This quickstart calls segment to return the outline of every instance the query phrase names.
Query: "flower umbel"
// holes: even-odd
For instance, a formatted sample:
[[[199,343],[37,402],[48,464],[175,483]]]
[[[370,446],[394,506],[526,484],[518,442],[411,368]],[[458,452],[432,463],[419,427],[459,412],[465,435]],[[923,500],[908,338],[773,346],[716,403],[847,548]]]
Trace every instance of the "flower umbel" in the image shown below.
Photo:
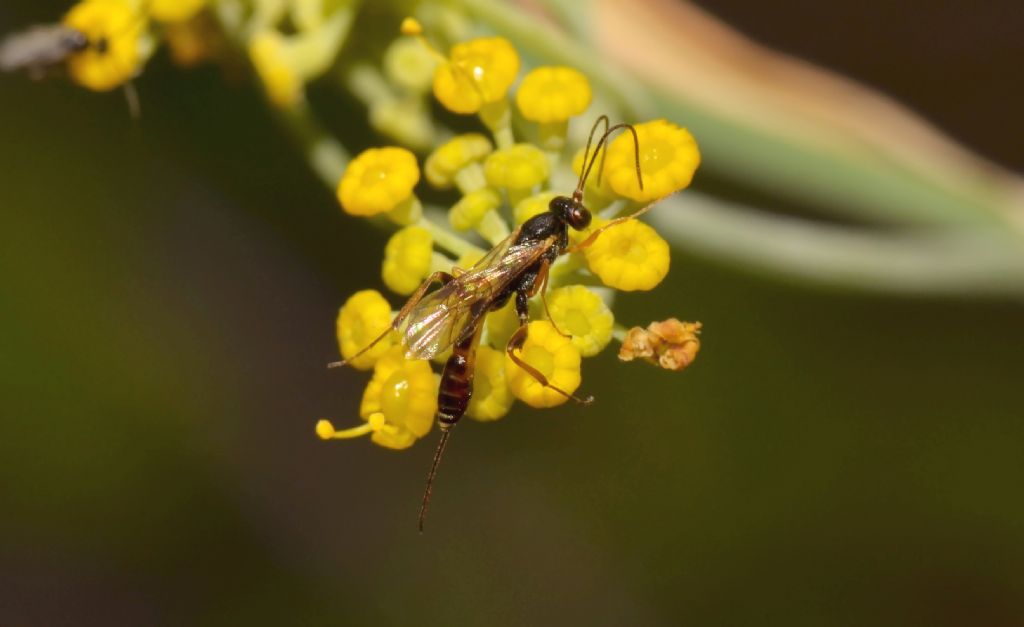
[[[536,143],[516,137],[508,95],[520,62],[509,42],[500,38],[479,38],[454,46],[448,58],[425,46],[436,62],[433,91],[443,105],[456,113],[477,113],[487,132],[464,132],[436,145],[422,164],[429,185],[454,196],[447,210],[448,226],[436,204],[421,210],[413,190],[420,176],[415,154],[398,146],[365,150],[348,164],[337,190],[345,213],[364,216],[386,213],[394,219],[401,206],[415,204],[385,248],[382,272],[384,284],[400,294],[415,294],[402,310],[397,333],[387,334],[386,303],[379,294],[364,295],[350,307],[368,320],[342,343],[343,356],[354,354],[384,332],[385,338],[355,361],[375,367],[360,413],[366,424],[337,433],[328,422],[317,427],[321,437],[344,438],[370,433],[376,443],[394,448],[409,446],[429,428],[429,414],[437,410],[446,431],[461,416],[458,399],[469,400],[464,412],[480,422],[503,418],[517,400],[536,408],[554,407],[572,399],[585,404],[590,400],[573,396],[582,383],[582,358],[598,355],[615,337],[623,342],[622,359],[644,358],[665,368],[680,369],[691,363],[699,347],[699,324],[665,322],[630,331],[615,326],[613,290],[652,290],[669,270],[669,247],[653,228],[633,218],[650,207],[637,205],[687,186],[700,157],[688,132],[663,120],[635,125],[641,149],[636,150],[632,133],[606,144],[598,134],[591,148],[607,148],[607,162],[584,186],[582,199],[550,182],[575,181],[565,144],[569,122],[588,108],[592,95],[588,79],[570,67],[540,67],[527,74],[514,97],[519,114],[536,125]],[[399,38],[388,47],[385,74],[398,77],[404,64],[415,70],[396,82],[396,90],[420,91],[424,57]],[[481,236],[496,248],[485,254],[460,234]],[[447,365],[439,387],[428,375],[431,361]],[[406,20],[401,31],[425,42],[419,22]],[[425,277],[442,278],[447,286],[434,292],[422,283]],[[639,190],[636,161],[639,155],[645,189]],[[402,361],[402,347],[408,355],[431,359]],[[400,390],[415,389],[423,393],[405,397]],[[407,413],[411,422],[401,422],[399,409]],[[593,206],[603,208],[600,216],[588,213]],[[627,174],[636,190],[621,181]]]

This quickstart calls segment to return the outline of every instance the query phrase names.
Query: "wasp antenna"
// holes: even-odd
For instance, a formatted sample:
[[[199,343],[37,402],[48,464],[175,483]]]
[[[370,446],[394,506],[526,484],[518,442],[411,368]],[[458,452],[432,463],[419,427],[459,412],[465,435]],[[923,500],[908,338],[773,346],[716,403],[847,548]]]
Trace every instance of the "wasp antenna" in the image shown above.
[[[634,142],[636,171],[640,189],[643,190],[643,182],[639,154],[639,142],[637,133],[635,129],[631,124],[623,123],[619,123],[607,129],[602,135],[590,159],[589,163],[585,163],[586,167],[581,174],[580,190],[589,176],[590,172],[600,152],[601,158],[601,163],[597,175],[598,184],[600,184],[607,152],[607,142],[612,133],[623,128],[627,129],[632,133]]]
[[[439,465],[446,447],[451,432],[450,428],[441,431],[441,437],[438,443],[428,475],[418,518],[418,528],[420,533],[423,533],[425,520],[429,510],[429,506],[432,493],[432,487],[437,475]]]
[[[607,133],[610,123],[608,116],[602,114],[595,122],[589,134],[583,158],[578,184],[573,197],[581,197],[586,180],[585,174],[586,166],[588,160],[593,139],[599,125],[603,122],[604,126],[604,133]]]

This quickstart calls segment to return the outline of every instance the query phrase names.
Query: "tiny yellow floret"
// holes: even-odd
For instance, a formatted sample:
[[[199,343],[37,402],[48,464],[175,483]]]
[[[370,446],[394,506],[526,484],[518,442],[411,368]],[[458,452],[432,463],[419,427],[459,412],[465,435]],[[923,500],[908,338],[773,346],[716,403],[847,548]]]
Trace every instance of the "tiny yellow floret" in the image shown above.
[[[530,218],[541,213],[548,211],[550,203],[559,194],[552,192],[541,192],[541,193],[530,196],[518,202],[513,209],[513,216],[515,224],[520,225]]]
[[[398,38],[390,44],[384,54],[383,63],[385,74],[390,81],[404,88],[417,93],[425,93],[431,86],[438,62],[433,55],[414,39]]]
[[[419,170],[415,155],[407,149],[396,147],[369,148],[350,162],[337,188],[337,196],[344,210],[351,215],[370,216],[390,211],[413,196],[413,189],[419,180]]]
[[[461,114],[475,114],[485,105],[497,102],[505,98],[509,88],[515,80],[519,67],[519,57],[511,43],[502,37],[476,38],[456,45],[451,50],[447,63],[440,65],[434,73],[433,90],[438,101],[450,111]]]
[[[519,354],[520,358],[547,378],[549,383],[569,393],[573,393],[581,384],[581,355],[570,339],[557,332],[550,322],[545,320],[530,322],[528,336]],[[529,373],[519,367],[506,355],[506,374],[510,390],[520,400],[536,408],[553,407],[566,402],[567,398],[556,391],[544,386]]]
[[[590,104],[592,95],[589,83],[583,74],[572,68],[561,66],[541,66],[526,74],[516,93],[516,103],[524,118],[539,123],[561,122],[583,113]]]
[[[614,323],[614,317],[611,311],[600,297],[588,288],[580,285],[572,285],[551,290],[547,297],[551,318],[559,330],[570,335],[573,343],[584,357],[590,357],[599,353],[611,340]]]
[[[498,419],[507,414],[515,400],[507,384],[504,352],[482,344],[478,347],[476,358],[473,396],[467,410],[467,415],[474,419],[481,421],[490,421]]]
[[[148,5],[150,17],[157,21],[172,23],[185,21],[193,17],[207,4],[207,0],[149,0]]]
[[[372,368],[376,362],[397,340],[396,334],[391,334],[371,349],[356,359],[351,358],[367,346],[391,326],[392,318],[391,306],[383,296],[375,290],[363,290],[352,295],[340,309],[336,323],[336,332],[341,356],[349,362],[353,367],[364,370]]]
[[[405,359],[403,346],[394,346],[376,362],[373,377],[365,389],[360,408],[360,416],[366,421],[377,415],[382,416],[384,424],[388,429],[375,430],[371,437],[372,441],[382,446],[395,449],[407,448],[430,431],[436,412],[437,381],[428,361]]]
[[[484,164],[484,170],[487,182],[493,187],[510,190],[530,190],[547,179],[549,174],[549,162],[544,152],[532,144],[524,143],[518,143],[507,148],[498,150],[489,155]]]
[[[480,161],[493,151],[493,145],[487,137],[479,133],[467,133],[455,137],[441,145],[428,156],[424,164],[424,173],[427,180],[431,185],[439,189],[447,189],[454,185],[456,175],[470,164]]]
[[[500,206],[502,200],[496,190],[485,187],[465,195],[449,209],[449,222],[456,231],[464,232],[478,227],[481,221],[486,214]]]
[[[584,252],[589,267],[605,285],[624,291],[649,290],[658,285],[668,272],[670,259],[669,246],[653,228],[637,220],[628,220],[603,232]]]
[[[423,28],[419,21],[411,17],[405,17],[401,23],[400,28],[401,34],[408,36],[417,36],[423,34]]]
[[[142,61],[140,53],[141,39],[146,27],[146,22],[138,16],[130,3],[124,0],[84,0],[74,6],[64,17],[63,24],[82,33],[91,44],[85,49],[70,56],[68,60],[69,74],[76,83],[95,91],[109,91],[132,79],[139,71]]]
[[[433,253],[431,233],[421,226],[407,226],[391,236],[385,247],[385,256],[382,266],[382,279],[387,287],[398,294],[408,295],[415,291],[430,272]]]
[[[613,140],[607,150],[604,176],[608,179],[609,186],[619,195],[641,202],[646,202],[658,199],[683,189],[689,185],[700,162],[700,154],[695,140],[688,130],[662,119],[636,125],[643,185],[642,191],[636,176],[634,139],[631,133],[625,131]]]
[[[304,99],[304,81],[299,75],[291,58],[291,50],[285,36],[275,30],[264,30],[254,35],[249,42],[248,50],[251,61],[261,81],[270,102],[278,108],[287,109],[294,107]]]
[[[499,309],[488,314],[485,319],[485,327],[488,344],[497,349],[504,349],[508,341],[521,324],[515,309],[515,299],[511,298],[509,302]]]

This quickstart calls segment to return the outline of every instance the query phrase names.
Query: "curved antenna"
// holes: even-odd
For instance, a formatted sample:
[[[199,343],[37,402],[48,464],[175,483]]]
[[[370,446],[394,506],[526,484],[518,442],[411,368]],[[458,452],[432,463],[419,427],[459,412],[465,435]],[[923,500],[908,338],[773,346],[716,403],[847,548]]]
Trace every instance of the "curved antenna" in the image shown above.
[[[590,132],[583,157],[580,174],[577,187],[572,196],[578,200],[582,198],[583,190],[585,183],[585,178],[584,173],[586,164],[587,164],[594,135],[599,125],[604,122],[604,133],[608,132],[610,122],[608,116],[602,114],[595,122]]]
[[[597,158],[599,153],[601,154],[601,164],[597,174],[599,185],[604,168],[605,159],[607,151],[607,141],[611,134],[617,130],[625,128],[629,130],[632,134],[634,142],[636,172],[640,189],[644,189],[639,157],[639,142],[637,133],[635,129],[631,124],[623,123],[619,123],[607,129],[600,139],[589,162],[581,173],[580,183],[577,191],[582,192],[582,188],[586,181]],[[601,151],[602,147],[605,149],[603,153]]]

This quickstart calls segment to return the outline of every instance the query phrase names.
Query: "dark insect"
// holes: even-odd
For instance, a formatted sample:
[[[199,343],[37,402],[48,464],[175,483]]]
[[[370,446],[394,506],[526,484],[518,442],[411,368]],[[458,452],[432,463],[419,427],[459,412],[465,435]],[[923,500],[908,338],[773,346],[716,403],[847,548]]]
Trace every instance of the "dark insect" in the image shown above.
[[[547,211],[530,218],[468,270],[453,269],[451,273],[437,272],[431,275],[404,304],[387,331],[350,359],[330,365],[340,366],[368,350],[394,330],[401,331],[408,359],[430,359],[449,348],[453,349],[442,372],[438,398],[438,425],[442,433],[427,479],[418,521],[421,532],[428,511],[433,483],[452,428],[466,412],[473,392],[474,362],[486,314],[501,308],[513,297],[520,326],[507,343],[506,351],[511,360],[543,385],[578,403],[589,404],[593,397],[580,398],[552,385],[542,373],[521,359],[517,353],[526,341],[529,320],[528,299],[539,293],[544,300],[550,264],[569,250],[568,228],[583,231],[591,223],[591,213],[583,204],[583,189],[592,167],[611,134],[622,128],[632,132],[635,146],[637,175],[641,189],[643,185],[639,160],[639,142],[635,129],[627,123],[610,126],[607,116],[600,116],[591,130],[577,187],[571,197],[559,196],[552,200]],[[608,222],[573,249],[588,247],[603,230],[636,216],[640,212]],[[595,133],[603,123],[604,130],[591,155],[590,150]],[[426,293],[436,281],[442,286],[435,291]]]
[[[94,44],[99,51],[107,45],[104,39],[93,44],[81,31],[58,24],[36,25],[23,32],[13,34],[5,38],[0,45],[0,71],[11,72],[26,70],[32,78],[42,78],[51,70],[72,55],[84,51]]]

